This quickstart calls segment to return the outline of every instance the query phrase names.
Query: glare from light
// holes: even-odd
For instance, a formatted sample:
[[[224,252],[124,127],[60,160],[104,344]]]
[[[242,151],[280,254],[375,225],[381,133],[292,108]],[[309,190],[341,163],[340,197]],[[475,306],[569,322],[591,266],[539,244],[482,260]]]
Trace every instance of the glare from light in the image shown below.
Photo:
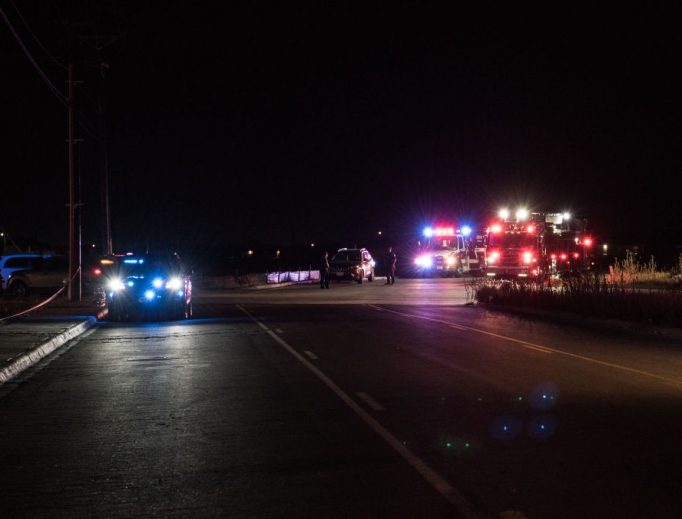
[[[507,209],[503,209],[499,211],[499,215],[503,220],[507,220],[509,217],[509,212]]]
[[[171,278],[166,284],[165,288],[168,289],[175,290],[179,290],[182,286],[182,279],[175,277],[177,278]]]
[[[125,284],[120,280],[118,279],[114,279],[109,281],[108,285],[111,290],[114,291],[124,290],[125,288]]]
[[[151,300],[155,298],[155,292],[152,290],[147,290],[144,295],[147,300]]]
[[[160,289],[163,285],[163,279],[161,278],[155,278],[152,283],[153,286],[158,289],[159,287]]]
[[[471,234],[472,230],[469,226],[464,226],[462,229],[462,234],[465,236],[467,236]]]
[[[415,263],[419,266],[424,267],[422,268],[427,268],[431,267],[433,261],[431,256],[429,255],[423,255],[416,258]]]
[[[525,209],[519,209],[518,211],[517,209],[516,216],[517,220],[524,220],[528,218],[528,211]]]

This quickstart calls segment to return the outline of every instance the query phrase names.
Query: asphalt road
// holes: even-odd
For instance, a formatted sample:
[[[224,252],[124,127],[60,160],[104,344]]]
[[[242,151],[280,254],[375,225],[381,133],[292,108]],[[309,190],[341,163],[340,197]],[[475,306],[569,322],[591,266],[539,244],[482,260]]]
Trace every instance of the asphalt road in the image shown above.
[[[198,295],[193,320],[177,323],[103,323],[22,375],[11,391],[0,392],[0,510],[9,517],[404,517],[605,518],[676,517],[682,507],[682,450],[677,446],[682,432],[682,364],[677,336],[641,333],[624,326],[600,327],[542,321],[469,307],[464,281],[450,280],[398,280],[395,285],[336,283],[327,291],[313,285]]]

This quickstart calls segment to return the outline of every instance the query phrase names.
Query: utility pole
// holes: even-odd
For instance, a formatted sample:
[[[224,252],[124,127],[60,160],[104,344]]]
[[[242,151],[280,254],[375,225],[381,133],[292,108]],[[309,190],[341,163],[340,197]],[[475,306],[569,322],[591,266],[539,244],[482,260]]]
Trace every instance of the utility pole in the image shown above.
[[[69,255],[68,253],[69,272],[67,290],[67,296],[69,301],[73,301],[73,292],[72,287],[75,270],[74,261],[74,236],[75,232],[74,225],[74,171],[73,146],[74,142],[73,129],[74,110],[73,63],[69,63],[68,70],[68,165],[69,187],[69,201],[68,205],[69,219]]]
[[[91,46],[95,52],[96,65],[100,71],[101,82],[100,86],[101,90],[98,100],[98,112],[100,119],[100,130],[99,135],[101,186],[100,194],[101,208],[101,227],[102,255],[113,255],[113,247],[109,195],[108,147],[107,141],[105,91],[105,78],[106,72],[109,68],[109,63],[102,59],[102,51],[119,40],[126,37],[122,35],[98,35],[81,36],[81,40]]]
[[[76,233],[75,210],[81,207],[80,198],[80,179],[79,182],[79,200],[76,204],[75,197],[74,158],[74,145],[77,141],[74,136],[75,97],[74,90],[74,86],[76,82],[73,77],[74,73],[74,64],[69,62],[68,71],[68,163],[69,189],[69,201],[68,205],[69,219],[69,250],[68,254],[69,270],[69,275],[67,287],[67,296],[70,301],[76,300],[73,288],[73,280],[78,273],[78,287],[77,300],[81,301],[82,293],[81,250],[82,249],[81,234],[80,212],[79,212],[78,235],[76,238]]]
[[[103,255],[113,255],[113,250],[110,215],[109,196],[108,156],[106,125],[105,96],[105,70],[109,67],[108,63],[101,62],[101,94],[99,100],[100,128],[100,154],[101,176],[101,202],[102,224],[102,234],[103,246],[102,251]]]

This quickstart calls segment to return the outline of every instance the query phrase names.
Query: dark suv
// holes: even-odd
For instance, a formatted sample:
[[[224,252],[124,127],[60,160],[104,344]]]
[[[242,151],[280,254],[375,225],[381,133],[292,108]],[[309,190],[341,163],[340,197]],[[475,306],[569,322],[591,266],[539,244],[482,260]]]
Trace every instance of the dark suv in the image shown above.
[[[105,280],[106,302],[109,320],[126,320],[135,318],[144,319],[158,318],[181,319],[190,317],[192,313],[192,284],[190,276],[181,263],[177,255],[131,255],[115,259],[103,273]]]
[[[353,249],[343,248],[338,250],[330,260],[330,279],[347,280],[353,280],[362,283],[365,278],[370,282],[374,281],[374,267],[375,263],[371,255],[367,249]]]

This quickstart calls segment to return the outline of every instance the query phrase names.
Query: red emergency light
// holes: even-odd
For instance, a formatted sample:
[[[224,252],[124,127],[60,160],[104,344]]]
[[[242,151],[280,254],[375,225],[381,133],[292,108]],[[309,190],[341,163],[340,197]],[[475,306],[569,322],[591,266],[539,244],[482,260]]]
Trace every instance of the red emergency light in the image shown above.
[[[493,224],[490,228],[490,232],[495,233],[500,233],[502,230],[502,226],[499,224]]]
[[[433,235],[436,236],[453,236],[455,235],[455,231],[454,227],[435,227],[433,230]]]

